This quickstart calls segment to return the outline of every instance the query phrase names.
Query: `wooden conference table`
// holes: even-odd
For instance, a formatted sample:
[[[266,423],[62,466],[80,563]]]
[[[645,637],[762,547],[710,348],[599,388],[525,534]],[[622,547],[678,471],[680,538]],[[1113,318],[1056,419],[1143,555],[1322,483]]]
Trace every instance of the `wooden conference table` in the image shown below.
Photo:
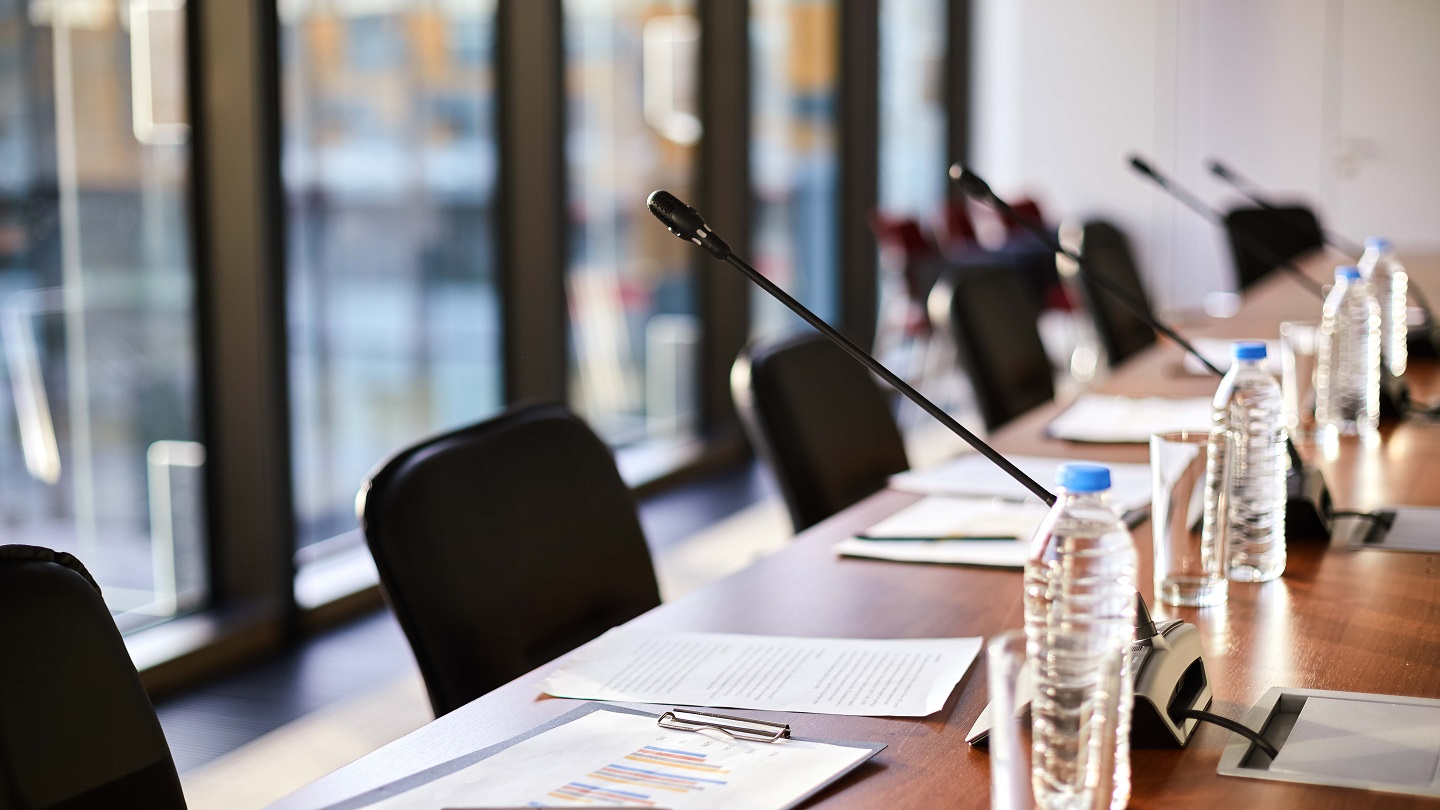
[[[1216,712],[1238,719],[1271,686],[1440,697],[1440,555],[1348,550],[1312,541],[1291,544],[1285,576],[1262,586],[1232,583],[1228,605],[1209,609],[1170,609],[1201,629]],[[801,535],[789,547],[722,581],[638,617],[635,626],[659,629],[872,638],[986,636],[1023,625],[1019,572],[836,558],[832,545],[917,499],[912,495],[884,490]],[[790,723],[798,735],[886,743],[888,748],[806,805],[827,808],[988,807],[988,757],[963,740],[987,700],[982,655],[939,713],[921,720],[759,712],[746,713]],[[543,697],[534,686],[551,667],[543,667],[292,794],[275,807],[311,808],[333,803],[468,752],[503,741],[574,708],[578,701]],[[1434,807],[1436,803],[1358,791],[1218,776],[1215,768],[1230,733],[1205,724],[1184,750],[1135,750],[1132,808],[1229,808]],[[1300,443],[1302,454],[1323,468],[1338,509],[1366,509],[1392,504],[1440,506],[1440,426],[1411,422],[1384,427],[1382,443],[1368,447],[1346,442],[1329,458],[1313,444]],[[1318,320],[1319,302],[1279,272],[1251,292],[1237,318],[1188,324],[1188,335],[1227,338],[1275,337],[1281,319]],[[1196,396],[1214,393],[1215,379],[1183,374],[1177,347],[1162,344],[1127,363],[1097,388],[1102,392]],[[1005,452],[1147,463],[1148,448],[1141,445],[1081,446],[1048,439],[1042,429],[1063,407],[1050,404],[995,433],[994,444]],[[1414,395],[1427,402],[1440,398],[1440,364],[1422,359],[1407,373]],[[1409,260],[1412,278],[1440,297],[1440,258]],[[1151,535],[1148,521],[1133,533],[1140,553],[1142,591],[1151,599]],[[1305,263],[1311,276],[1326,279],[1334,264],[1318,256]]]

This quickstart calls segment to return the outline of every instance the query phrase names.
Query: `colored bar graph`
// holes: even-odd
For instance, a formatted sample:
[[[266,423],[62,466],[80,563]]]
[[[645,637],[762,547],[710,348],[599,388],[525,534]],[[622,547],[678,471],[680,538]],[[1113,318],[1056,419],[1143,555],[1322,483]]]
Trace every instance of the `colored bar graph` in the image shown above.
[[[680,749],[646,745],[611,763],[548,793],[548,797],[574,803],[578,806],[603,804],[642,807],[662,806],[676,796],[715,788],[727,784],[728,769],[708,762],[708,754]]]

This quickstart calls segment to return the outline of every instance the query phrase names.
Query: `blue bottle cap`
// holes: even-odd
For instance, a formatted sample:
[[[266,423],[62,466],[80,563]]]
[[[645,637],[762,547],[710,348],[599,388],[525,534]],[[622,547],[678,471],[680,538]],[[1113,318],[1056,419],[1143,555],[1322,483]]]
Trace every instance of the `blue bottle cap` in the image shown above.
[[[1361,274],[1357,266],[1340,266],[1336,268],[1335,275],[1337,280],[1355,281],[1361,279]]]
[[[1111,486],[1110,470],[1106,466],[1088,463],[1067,463],[1059,466],[1057,474],[1057,485],[1071,493],[1092,493],[1108,490]]]
[[[1385,237],[1372,236],[1365,239],[1365,248],[1374,248],[1382,252],[1388,252],[1391,248],[1391,242]]]
[[[1237,341],[1232,344],[1232,357],[1237,360],[1251,361],[1265,359],[1267,355],[1267,348],[1264,341]]]

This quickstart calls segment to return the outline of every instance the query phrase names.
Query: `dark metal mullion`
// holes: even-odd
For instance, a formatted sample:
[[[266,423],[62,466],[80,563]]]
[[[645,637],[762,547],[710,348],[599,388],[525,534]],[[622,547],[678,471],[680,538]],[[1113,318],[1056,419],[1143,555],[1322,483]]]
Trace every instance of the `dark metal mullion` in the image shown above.
[[[876,205],[878,192],[879,93],[878,88],[879,52],[879,0],[839,0],[839,80],[837,114],[839,177],[836,215],[839,258],[840,328],[852,340],[863,347],[873,345],[878,301],[877,246],[866,219],[869,211]]]
[[[563,0],[498,0],[496,27],[496,55],[499,167],[497,210],[499,259],[496,275],[501,293],[505,401],[513,403],[524,400],[567,401],[568,331],[565,277],[567,262],[568,217],[565,154]]]
[[[278,22],[274,0],[202,0],[188,4],[190,91],[194,174],[192,201],[204,430],[212,592],[216,608],[250,617],[273,639],[294,625],[293,558],[295,535],[292,501],[283,245],[284,200],[280,176]]]
[[[949,163],[967,165],[969,155],[971,27],[972,5],[970,0],[950,0],[947,4],[947,26],[944,97],[947,114],[947,155]]]
[[[743,255],[751,255],[750,122],[750,91],[749,3],[745,0],[699,0],[700,35],[699,98],[703,134],[696,168],[697,208]],[[741,433],[729,386],[730,368],[749,337],[749,285],[744,279],[699,251],[693,251],[697,310],[702,322],[699,368],[701,426],[707,441],[720,444],[737,440]]]

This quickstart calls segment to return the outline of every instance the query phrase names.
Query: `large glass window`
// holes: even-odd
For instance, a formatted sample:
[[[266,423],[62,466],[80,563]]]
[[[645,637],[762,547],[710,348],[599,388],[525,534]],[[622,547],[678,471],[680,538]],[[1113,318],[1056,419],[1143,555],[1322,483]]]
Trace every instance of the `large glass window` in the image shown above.
[[[302,561],[357,542],[354,502],[359,483],[385,455],[425,434],[485,417],[501,406],[501,315],[495,280],[494,0],[280,0],[283,104],[283,176],[288,209],[288,326],[296,520]]]
[[[570,390],[576,407],[612,445],[629,448],[661,445],[690,437],[695,429],[699,324],[695,310],[692,269],[696,254],[657,224],[644,208],[647,193],[664,187],[684,200],[693,197],[693,170],[701,132],[695,96],[699,33],[693,0],[568,0],[564,3],[567,73],[570,252],[567,279],[571,335]]]
[[[946,50],[947,6],[946,0],[880,0],[879,101],[879,208],[889,215],[914,217],[923,221],[939,215],[946,195],[946,113],[943,93]]]
[[[74,552],[97,578],[121,629],[132,629],[201,605],[207,592],[195,309],[188,192],[191,153],[187,122],[183,0],[76,2],[0,2],[0,346],[0,540]]]
[[[751,179],[755,201],[752,235],[755,267],[823,318],[833,321],[838,309],[836,96],[838,87],[838,9],[837,0],[750,0],[752,150]],[[759,290],[752,293],[751,336],[762,337],[784,332],[802,322]]]

